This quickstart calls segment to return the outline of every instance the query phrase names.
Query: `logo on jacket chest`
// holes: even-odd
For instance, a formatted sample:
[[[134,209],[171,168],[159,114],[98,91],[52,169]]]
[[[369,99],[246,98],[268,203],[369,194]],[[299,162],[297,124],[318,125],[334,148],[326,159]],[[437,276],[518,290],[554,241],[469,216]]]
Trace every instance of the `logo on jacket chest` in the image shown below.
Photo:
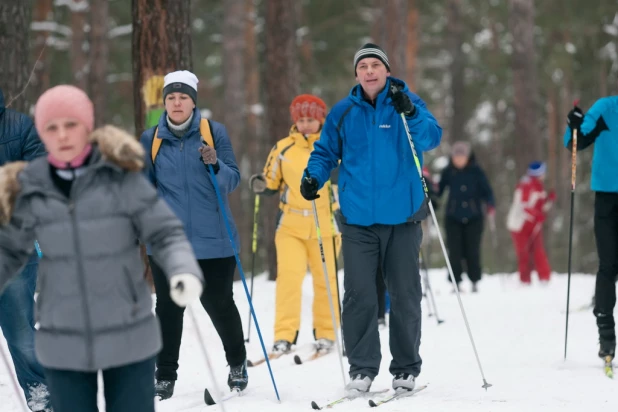
[[[391,127],[391,125],[389,124],[381,124],[380,123],[379,128],[384,129],[390,129]]]

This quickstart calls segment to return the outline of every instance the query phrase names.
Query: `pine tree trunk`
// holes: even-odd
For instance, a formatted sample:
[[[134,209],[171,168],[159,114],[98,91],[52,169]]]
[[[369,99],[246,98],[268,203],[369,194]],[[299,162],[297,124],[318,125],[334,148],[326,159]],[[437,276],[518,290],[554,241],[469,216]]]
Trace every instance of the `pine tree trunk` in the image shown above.
[[[244,55],[245,75],[244,82],[246,94],[245,136],[244,143],[246,147],[246,158],[248,162],[250,170],[249,175],[256,173],[261,173],[265,160],[265,154],[262,153],[260,140],[264,138],[264,134],[261,125],[261,116],[258,115],[258,108],[260,107],[259,90],[259,70],[255,70],[259,66],[257,50],[257,38],[256,34],[257,16],[254,0],[245,0],[245,16],[246,22],[245,29],[245,46]],[[256,267],[249,270],[254,270],[259,274],[259,252],[263,244],[262,239],[259,235],[263,230],[263,225],[258,224],[258,240],[256,254]],[[253,224],[253,211],[254,199],[252,194],[252,198],[248,205],[248,213]],[[250,236],[252,240],[253,230],[251,226]],[[252,249],[245,249],[250,253],[252,253]]]
[[[247,185],[248,171],[243,169],[246,154],[245,141],[245,130],[246,94],[244,85],[245,71],[244,62],[245,40],[245,0],[225,0],[224,5],[223,40],[223,79],[225,92],[223,102],[224,107],[223,120],[228,132],[241,173],[241,182],[239,186],[230,196],[230,207],[238,228],[241,241],[241,250],[246,262],[250,254],[251,236],[251,214],[247,209],[243,210],[243,205],[248,205],[250,201],[250,193]]]
[[[33,100],[37,99],[42,93],[50,87],[51,58],[54,53],[50,53],[46,45],[50,33],[47,31],[36,31],[31,58],[34,63],[34,72],[29,93]],[[35,5],[33,12],[33,21],[39,23],[52,22],[54,17],[52,0],[38,0]]]
[[[89,93],[88,84],[88,62],[89,58],[88,53],[88,39],[86,35],[87,15],[89,6],[86,0],[75,0],[74,4],[71,8],[71,28],[72,32],[71,45],[71,67],[73,75],[73,84],[83,90]]]
[[[3,92],[5,100],[5,106],[21,112],[28,113],[29,104],[25,90],[30,75],[29,58],[29,38],[32,6],[31,1],[21,0],[1,0],[0,5],[0,88]]]
[[[405,79],[410,90],[416,91],[417,62],[417,58],[419,46],[419,41],[418,37],[419,29],[419,12],[417,2],[417,0],[408,0],[407,32],[406,60],[406,68]]]
[[[163,76],[169,72],[177,70],[192,70],[192,64],[190,26],[190,0],[132,0],[132,15],[133,27],[132,42],[133,64],[133,87],[135,111],[135,131],[138,136],[143,132],[146,112],[142,88],[149,78],[156,75]]]
[[[90,63],[89,77],[90,95],[94,104],[95,114],[95,126],[99,127],[106,123],[106,111],[108,87],[107,86],[107,75],[109,52],[108,29],[108,22],[109,6],[107,0],[92,0],[90,12],[91,30]]]
[[[450,87],[451,101],[452,99],[450,120],[448,130],[448,137],[451,142],[459,140],[466,140],[465,126],[467,118],[465,107],[465,82],[464,78],[465,62],[465,55],[462,50],[462,46],[464,41],[464,29],[462,19],[461,0],[450,0],[447,7],[448,31],[448,39],[449,49],[451,56],[451,63],[449,68],[451,83]]]
[[[190,26],[190,0],[132,0],[132,21],[133,25],[132,42],[134,110],[135,116],[135,134],[139,137],[143,131],[149,108],[153,114],[161,110],[157,102],[149,101],[149,107],[146,107],[145,99],[150,100],[153,95],[160,97],[161,90],[156,90],[152,93],[143,93],[143,87],[150,79],[157,89],[162,88],[162,76],[169,72],[177,70],[192,70],[192,64]],[[152,283],[152,276],[144,248],[142,246],[142,255],[145,267],[145,275]]]
[[[536,58],[534,39],[534,0],[509,0],[509,14],[508,21],[509,29],[513,39],[512,43],[513,49],[511,64],[513,76],[515,119],[515,138],[519,142],[516,146],[516,167],[519,175],[524,173],[530,161],[542,159],[542,139],[539,126],[539,89],[537,77]]]
[[[289,106],[294,97],[299,93],[298,76],[299,72],[297,51],[295,41],[295,13],[293,1],[285,0],[267,0],[265,25],[266,55],[266,67],[268,67],[268,74],[265,79],[266,119],[268,147],[272,147],[277,140],[287,136],[291,123],[289,111]],[[265,243],[271,245],[268,251],[268,268],[271,280],[276,278],[276,252],[273,243],[275,231],[277,210],[277,200],[271,197],[263,202],[265,229]]]

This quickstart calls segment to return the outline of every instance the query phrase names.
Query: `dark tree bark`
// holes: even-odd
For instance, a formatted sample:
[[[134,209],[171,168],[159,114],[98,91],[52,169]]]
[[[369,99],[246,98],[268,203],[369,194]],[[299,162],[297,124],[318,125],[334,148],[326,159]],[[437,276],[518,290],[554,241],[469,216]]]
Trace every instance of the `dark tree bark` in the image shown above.
[[[190,0],[132,0],[132,19],[133,27],[132,40],[133,86],[135,122],[135,130],[136,136],[140,136],[144,129],[147,108],[144,99],[143,87],[149,79],[164,75],[169,72],[177,70],[192,70],[192,63],[190,27]],[[145,255],[145,249],[141,248],[145,267],[145,275],[151,280],[150,268]],[[152,82],[156,86],[162,86],[162,82]]]
[[[452,102],[451,108],[452,112],[450,117],[448,135],[451,142],[459,140],[466,140],[465,126],[467,118],[467,114],[465,108],[465,81],[464,77],[465,63],[465,55],[462,50],[462,46],[464,41],[464,29],[462,19],[461,4],[461,0],[450,0],[447,7],[448,29],[448,39],[449,49],[451,56],[451,63],[449,68],[451,81],[450,91]]]
[[[71,7],[71,28],[72,32],[71,45],[71,67],[73,75],[73,84],[85,91],[89,93],[88,84],[88,66],[89,58],[87,46],[88,39],[85,28],[87,23],[87,14],[89,6],[86,0],[76,0]]]
[[[265,80],[266,119],[269,147],[273,146],[276,141],[286,136],[289,131],[290,125],[289,105],[298,92],[299,87],[298,82],[299,69],[298,64],[298,54],[295,41],[295,16],[294,3],[288,0],[267,0],[265,25],[266,63],[268,70],[268,75]],[[276,252],[273,244],[276,221],[275,221],[277,210],[276,199],[265,199],[263,207],[264,212],[265,236],[264,242],[270,246],[268,253],[268,268],[271,280],[276,278]]]
[[[539,90],[536,63],[536,54],[534,40],[534,0],[509,0],[509,14],[508,23],[510,32],[513,39],[512,45],[513,49],[511,64],[513,76],[515,118],[515,138],[518,142],[516,146],[516,164],[518,175],[524,173],[530,161],[542,159],[542,139],[539,126]]]
[[[223,120],[231,140],[239,166],[242,170],[246,154],[245,133],[246,94],[244,81],[245,77],[244,55],[245,49],[245,28],[246,24],[245,13],[245,0],[225,0],[224,5],[223,40],[223,82],[225,91],[223,101]],[[241,250],[244,257],[248,257],[250,253],[251,237],[251,213],[245,213],[249,210],[243,210],[243,205],[249,204],[250,192],[246,183],[248,178],[248,171],[241,170],[241,184],[230,196],[230,207],[237,224],[241,241]]]
[[[31,1],[21,0],[1,0],[0,5],[0,88],[3,92],[6,106],[18,111],[28,113],[29,104],[25,90],[30,75],[29,58],[29,38],[32,6]]]
[[[408,17],[408,0],[391,0],[389,1],[375,0],[376,14],[372,30],[372,36],[376,44],[383,48],[388,57],[392,76],[404,79],[407,72],[406,60],[407,52],[406,42],[409,36]]]
[[[417,3],[417,0],[408,0],[407,34],[406,59],[406,68],[405,79],[411,91],[416,91],[417,60],[419,45],[418,35],[419,31],[419,11]]]
[[[143,132],[145,117],[145,106],[143,100],[142,88],[149,78],[156,75],[162,76],[169,72],[177,70],[192,70],[192,64],[190,26],[190,0],[132,0],[132,10],[133,32],[132,37],[133,71],[133,88],[135,111],[135,131],[138,136]]]
[[[108,87],[107,86],[107,77],[109,53],[108,24],[109,5],[107,0],[92,0],[90,13],[91,29],[90,64],[89,77],[90,95],[94,104],[95,114],[95,125],[98,127],[106,123],[106,111]]]
[[[35,32],[34,39],[33,50],[31,54],[31,58],[34,63],[34,73],[31,82],[31,87],[28,93],[34,101],[46,90],[50,87],[51,58],[54,53],[50,53],[46,46],[47,40],[49,37],[49,31],[40,30]],[[38,23],[53,22],[53,0],[38,0],[35,5],[33,12],[33,21]]]

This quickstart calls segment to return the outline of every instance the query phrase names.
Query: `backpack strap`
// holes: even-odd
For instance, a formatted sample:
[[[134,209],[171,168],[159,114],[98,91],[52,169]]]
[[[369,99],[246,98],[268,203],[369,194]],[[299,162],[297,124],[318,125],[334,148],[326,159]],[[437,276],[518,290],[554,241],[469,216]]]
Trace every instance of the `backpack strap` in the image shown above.
[[[211,124],[207,119],[202,118],[200,122],[200,132],[204,142],[208,145],[214,148],[215,147]],[[151,155],[152,163],[154,164],[157,155],[162,143],[162,139],[158,137],[158,127],[156,127],[151,148]]]
[[[214,141],[211,124],[208,120],[209,119],[202,118],[200,124],[200,132],[204,142],[208,145],[214,148],[215,148]]]

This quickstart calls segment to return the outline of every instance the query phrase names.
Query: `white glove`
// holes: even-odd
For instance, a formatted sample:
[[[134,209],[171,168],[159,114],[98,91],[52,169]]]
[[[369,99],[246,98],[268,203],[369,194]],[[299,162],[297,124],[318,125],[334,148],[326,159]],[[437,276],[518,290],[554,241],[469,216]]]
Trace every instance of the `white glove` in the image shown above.
[[[179,307],[185,307],[195,300],[199,299],[202,293],[203,289],[202,283],[198,277],[192,274],[178,274],[172,276],[170,282],[170,297]]]

